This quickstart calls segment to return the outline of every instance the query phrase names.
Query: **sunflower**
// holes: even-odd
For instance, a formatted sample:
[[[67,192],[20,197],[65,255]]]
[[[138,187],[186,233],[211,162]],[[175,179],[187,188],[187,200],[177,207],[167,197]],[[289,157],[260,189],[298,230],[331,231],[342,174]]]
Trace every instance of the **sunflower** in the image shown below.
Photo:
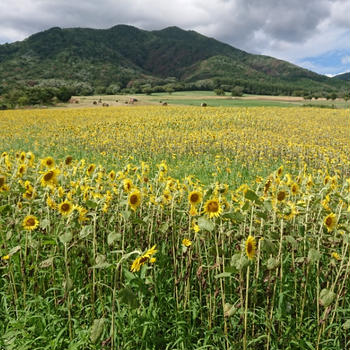
[[[65,159],[64,163],[66,164],[64,165],[70,165],[72,163],[73,159],[73,157],[71,156],[67,156]]]
[[[166,191],[165,189],[162,196],[163,200],[164,205],[165,204],[169,204],[171,202],[172,198],[171,192],[170,191],[166,189]]]
[[[201,202],[202,198],[202,193],[199,191],[191,191],[188,196],[188,200],[191,205],[191,206],[195,206],[199,204]]]
[[[132,210],[136,211],[136,209],[140,206],[141,202],[141,194],[139,190],[133,190],[135,191],[131,192],[128,198],[128,203]]]
[[[277,176],[281,176],[283,172],[283,168],[284,168],[282,164],[278,169],[277,172]]]
[[[108,175],[108,176],[111,181],[115,180],[116,176],[116,174],[114,170],[111,170]]]
[[[284,201],[287,195],[285,191],[282,190],[278,192],[277,195],[277,199],[280,203],[281,201],[282,203],[283,199]]]
[[[131,180],[127,178],[125,180],[124,178],[123,184],[123,188],[125,192],[129,193],[131,190],[133,186],[133,184]]]
[[[6,177],[4,175],[0,175],[0,189],[6,182]]]
[[[192,243],[189,239],[185,238],[182,240],[182,245],[186,247],[188,247],[192,245]]]
[[[293,183],[291,186],[291,193],[294,195],[298,194],[299,190],[299,185],[297,183]]]
[[[25,164],[21,164],[18,169],[17,174],[17,176],[22,177],[23,175],[26,171],[26,166]]]
[[[23,194],[23,198],[25,199],[29,199],[30,200],[35,198],[35,191],[32,187],[32,189],[25,190],[27,191]]]
[[[212,198],[214,199],[207,200],[205,204],[204,205],[204,213],[210,218],[214,217],[218,217],[221,213],[222,212],[222,208],[218,199],[216,198]]]
[[[148,260],[150,263],[154,263],[156,260],[151,256],[153,255],[157,252],[156,247],[156,245],[153,246],[153,247],[149,249],[142,255],[134,260],[130,269],[132,273],[133,272],[136,272],[140,270],[141,266],[147,262]]]
[[[53,158],[49,156],[42,160],[42,164],[47,167],[49,168],[53,168],[55,164],[55,163]]]
[[[330,213],[324,220],[324,224],[329,232],[333,231],[336,225],[336,215],[334,213]]]
[[[331,255],[331,257],[335,259],[336,260],[341,261],[342,259],[338,253],[336,252],[332,252]]]
[[[62,202],[58,205],[58,209],[60,213],[64,216],[68,216],[73,210],[74,208],[72,203],[66,200],[67,201]]]
[[[88,167],[86,172],[88,176],[92,176],[91,175],[94,171],[96,167],[96,165],[92,163],[93,164],[88,165],[90,166]]]
[[[42,186],[44,186],[53,185],[57,183],[57,178],[55,177],[59,174],[59,170],[57,169],[53,169],[48,171],[42,176],[41,181]]]
[[[255,257],[256,249],[256,241],[254,237],[249,235],[245,243],[245,249],[247,257],[251,260]]]
[[[294,203],[289,201],[287,202],[288,206],[284,211],[284,219],[289,220],[293,219],[298,213],[298,212]]]
[[[22,224],[23,228],[26,230],[32,231],[33,230],[39,225],[39,221],[38,220],[35,216],[31,215],[29,215],[25,217]]]
[[[25,152],[21,152],[19,159],[22,164],[25,160],[26,158],[26,153]]]

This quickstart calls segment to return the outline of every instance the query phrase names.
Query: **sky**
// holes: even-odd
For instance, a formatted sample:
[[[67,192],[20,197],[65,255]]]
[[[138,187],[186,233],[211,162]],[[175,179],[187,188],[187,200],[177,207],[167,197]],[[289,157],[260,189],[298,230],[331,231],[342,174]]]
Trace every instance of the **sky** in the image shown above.
[[[193,30],[251,53],[262,54],[285,60],[321,74],[332,75],[350,71],[350,0],[344,0],[6,0],[5,0],[0,0],[0,44],[22,40],[34,33],[56,26],[63,28],[80,27],[106,29],[118,24],[129,24],[145,30],[158,30],[170,26],[177,26],[186,30]]]

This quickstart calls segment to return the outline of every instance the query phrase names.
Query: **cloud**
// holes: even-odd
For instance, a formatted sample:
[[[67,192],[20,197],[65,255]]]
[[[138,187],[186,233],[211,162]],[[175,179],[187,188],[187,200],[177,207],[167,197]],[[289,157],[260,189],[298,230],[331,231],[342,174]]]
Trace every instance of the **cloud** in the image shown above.
[[[118,24],[130,24],[146,30],[154,30],[174,25],[187,29],[191,29],[225,42],[248,52],[266,54],[300,64],[305,58],[323,54],[331,50],[349,49],[348,35],[350,26],[350,2],[346,0],[263,0],[174,0],[170,1],[154,0],[74,0],[49,1],[45,0],[13,0],[9,3],[0,2],[0,43],[21,40],[33,33],[55,26],[66,27],[108,28]]]

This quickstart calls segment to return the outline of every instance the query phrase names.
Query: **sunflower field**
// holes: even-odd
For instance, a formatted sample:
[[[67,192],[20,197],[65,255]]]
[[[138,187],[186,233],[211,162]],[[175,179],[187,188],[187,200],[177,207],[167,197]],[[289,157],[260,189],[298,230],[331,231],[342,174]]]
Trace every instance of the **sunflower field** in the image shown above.
[[[0,349],[250,349],[346,349],[350,347],[350,194],[350,123],[348,110],[304,108],[247,108],[151,107],[132,107],[1,111],[0,120]]]

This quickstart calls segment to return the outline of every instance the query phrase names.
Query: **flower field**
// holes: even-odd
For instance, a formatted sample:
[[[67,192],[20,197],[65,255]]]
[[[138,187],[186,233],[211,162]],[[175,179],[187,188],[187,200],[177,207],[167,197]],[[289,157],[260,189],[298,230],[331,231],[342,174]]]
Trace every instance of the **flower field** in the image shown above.
[[[0,112],[0,349],[323,349],[345,349],[350,347],[350,253],[349,249],[350,187],[350,123],[348,110],[293,108],[205,108],[169,107],[128,107],[101,109],[23,110]]]

